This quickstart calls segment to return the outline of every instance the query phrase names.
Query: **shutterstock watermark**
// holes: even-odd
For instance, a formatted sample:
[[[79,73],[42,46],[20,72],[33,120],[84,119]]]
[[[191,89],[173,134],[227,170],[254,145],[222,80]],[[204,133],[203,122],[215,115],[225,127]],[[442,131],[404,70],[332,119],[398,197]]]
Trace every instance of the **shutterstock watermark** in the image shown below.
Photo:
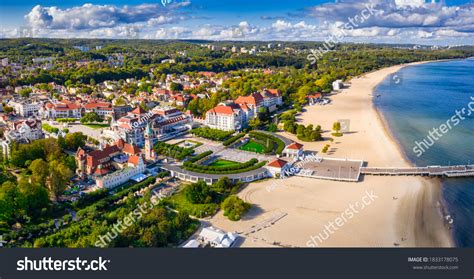
[[[104,248],[124,231],[140,220],[143,216],[152,210],[159,202],[159,193],[153,191],[153,195],[150,199],[150,204],[146,201],[139,205],[137,209],[136,209],[131,212],[121,220],[118,220],[116,224],[114,224],[112,230],[106,234],[100,236],[98,240],[95,242],[95,246],[99,248]]]
[[[266,188],[267,191],[270,192],[283,185],[283,181],[282,180],[288,177],[293,176],[297,174],[302,171],[302,169],[294,165],[291,166],[291,167],[283,169],[281,173],[280,174],[279,179],[273,181],[272,185],[268,185]],[[322,158],[317,156],[313,154],[311,154],[306,156],[298,163],[303,164],[307,162],[318,162],[318,163],[322,161]]]
[[[145,114],[144,116],[140,116],[139,120],[135,122],[132,123],[132,128],[135,129],[136,129],[142,125],[146,122],[148,122],[157,112],[155,111],[161,108],[159,106],[155,106],[154,108],[146,113]]]
[[[172,0],[161,0],[162,5],[165,7],[167,7],[165,6],[172,3]]]
[[[154,108],[138,118],[138,121],[136,121],[131,124],[131,128],[127,129],[126,128],[126,132],[130,132],[144,126],[143,124],[147,123],[156,113],[157,115],[157,110],[161,108],[159,106],[155,106]],[[105,141],[107,144],[112,145],[118,140],[123,138],[116,134],[110,134],[109,132],[110,139]]]
[[[339,217],[335,218],[334,221],[329,221],[324,227],[324,231],[315,235],[311,236],[309,241],[306,243],[307,247],[316,247],[327,239],[342,227],[357,214],[362,211],[378,198],[378,196],[374,194],[372,190],[366,190],[365,194],[360,201],[356,201],[354,204],[350,203],[348,207],[341,213]]]
[[[474,97],[470,96],[471,101],[466,106],[459,110],[455,110],[454,114],[448,120],[437,127],[434,127],[429,131],[427,136],[420,141],[415,141],[415,145],[412,150],[416,155],[418,157],[420,157],[427,151],[439,140],[446,134],[463,121],[473,114],[474,110]]]
[[[82,260],[79,256],[74,260],[70,259],[64,260],[56,260],[49,257],[48,258],[44,257],[41,259],[29,259],[27,256],[23,259],[17,261],[17,271],[108,271],[106,264],[110,263],[110,260],[107,260],[100,257],[96,260]]]
[[[359,15],[355,15],[354,17],[348,17],[346,22],[338,31],[331,35],[324,41],[323,45],[317,49],[310,49],[311,54],[306,57],[310,61],[311,65],[315,64],[318,59],[322,58],[323,55],[335,47],[339,43],[341,43],[344,38],[348,36],[348,33],[345,31],[351,31],[357,28],[375,14],[378,10],[374,8],[374,4],[370,3],[365,5],[365,9],[362,10]]]
[[[401,85],[403,81],[403,73],[399,72],[399,73],[392,74],[390,77],[390,83],[392,86]]]

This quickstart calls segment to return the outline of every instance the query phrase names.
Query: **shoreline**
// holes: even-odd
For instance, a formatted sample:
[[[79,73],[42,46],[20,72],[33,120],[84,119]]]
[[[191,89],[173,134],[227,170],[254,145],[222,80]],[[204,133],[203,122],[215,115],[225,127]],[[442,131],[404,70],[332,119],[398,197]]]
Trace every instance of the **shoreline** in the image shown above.
[[[391,128],[389,123],[383,114],[383,112],[379,110],[375,104],[375,99],[376,98],[372,97],[371,104],[372,104],[372,108],[375,112],[379,121],[382,123],[383,130],[386,135],[398,149],[398,151],[406,164],[412,166],[414,166],[413,162],[409,159],[400,142],[393,132]],[[454,59],[446,59],[444,60],[438,60],[430,61],[416,62],[398,65],[399,67],[393,74],[398,72],[403,69],[407,67],[420,65],[432,63],[437,62],[450,61]],[[376,94],[375,93],[376,88],[391,74],[387,74],[382,80],[382,81],[376,84],[372,89],[372,94]]]
[[[427,181],[427,185],[433,196],[432,200],[429,203],[437,210],[433,210],[432,214],[436,213],[443,224],[443,228],[446,234],[449,234],[449,247],[455,247],[454,235],[452,233],[447,227],[444,221],[446,212],[448,212],[447,207],[442,195],[442,182],[440,178],[431,178],[430,181]],[[382,124],[384,132],[397,148],[400,155],[407,164],[414,166],[414,163],[410,160],[398,138],[396,137],[383,113],[375,104],[375,98],[372,96],[372,109],[376,112],[378,119]],[[446,62],[460,60],[464,59],[445,59],[443,60],[439,60],[416,62],[399,65],[400,67],[395,73],[407,67],[433,63]],[[390,75],[388,75],[379,83],[373,87],[372,92],[374,95],[378,85],[386,79]],[[420,214],[419,221],[422,222],[423,218],[423,214]],[[424,212],[425,214],[429,214],[429,212]],[[424,233],[419,231],[418,233]]]
[[[396,176],[392,177],[380,176],[364,176],[359,183],[320,180],[301,177],[290,177],[269,192],[268,187],[273,185],[273,179],[251,183],[238,193],[239,197],[253,204],[252,209],[238,222],[229,221],[221,212],[209,219],[209,224],[225,231],[248,232],[240,247],[308,247],[309,240],[325,231],[325,225],[331,222],[345,211],[348,206],[358,201],[369,191],[373,191],[378,197],[375,201],[357,214],[321,243],[317,247],[452,247],[452,236],[448,235],[437,205],[440,189],[435,180],[421,177]],[[344,119],[350,119],[350,132],[332,142],[327,140],[318,142],[302,142],[307,150],[319,152],[327,144],[331,144],[330,151],[324,157],[361,159],[373,166],[407,166],[411,165],[379,116],[373,101],[375,87],[388,76],[407,66],[430,62],[416,62],[385,68],[351,79],[351,86],[331,96],[333,102],[325,106],[306,106],[304,112],[297,116],[298,123],[305,124],[321,125],[324,131],[323,138],[330,137],[332,123]],[[280,131],[282,135],[299,142],[295,136]],[[277,222],[267,222],[282,214],[286,216]],[[263,227],[255,232],[251,229],[256,227]]]

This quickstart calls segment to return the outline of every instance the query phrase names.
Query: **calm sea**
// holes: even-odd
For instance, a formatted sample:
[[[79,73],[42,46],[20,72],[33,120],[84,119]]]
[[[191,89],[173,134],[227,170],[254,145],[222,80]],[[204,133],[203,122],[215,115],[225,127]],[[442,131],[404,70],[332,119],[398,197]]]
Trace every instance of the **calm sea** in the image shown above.
[[[394,136],[396,137],[409,160],[418,166],[437,165],[474,164],[474,59],[467,59],[444,62],[437,62],[407,67],[395,74],[386,78],[375,90],[375,94],[379,95],[374,102],[386,119]],[[442,179],[444,203],[448,212],[454,218],[454,226],[452,231],[457,247],[474,247],[474,178]],[[449,121],[452,128],[440,137],[434,134],[438,140],[432,141],[433,137],[427,138],[431,130]],[[468,116],[468,106],[471,101],[472,114]],[[427,148],[421,143],[424,139],[431,147]],[[451,119],[456,115],[456,109],[462,114]],[[414,150],[417,142],[421,144]],[[465,108],[465,115],[460,112]],[[426,149],[423,154],[421,148]],[[458,122],[457,126],[453,125]]]

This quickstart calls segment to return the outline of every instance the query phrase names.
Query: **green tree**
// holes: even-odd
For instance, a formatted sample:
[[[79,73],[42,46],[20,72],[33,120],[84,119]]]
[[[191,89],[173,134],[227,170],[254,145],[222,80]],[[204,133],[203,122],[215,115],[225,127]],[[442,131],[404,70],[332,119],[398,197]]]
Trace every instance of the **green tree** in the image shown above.
[[[212,201],[212,193],[210,187],[203,181],[199,181],[196,183],[194,183],[190,185],[185,188],[185,195],[188,201],[195,204],[202,204],[211,203]]]
[[[114,104],[116,106],[123,106],[127,104],[126,100],[121,96],[119,96],[119,97],[115,99]]]
[[[97,113],[93,112],[88,112],[90,113],[86,113],[80,120],[81,123],[87,123],[102,122],[103,120]]]
[[[74,132],[76,133],[68,134],[66,135],[63,148],[74,151],[78,149],[80,147],[84,147],[86,140],[87,136],[80,132]]]
[[[28,87],[20,89],[20,91],[18,92],[21,97],[28,98],[32,92],[32,89]]]
[[[181,91],[183,90],[183,86],[182,84],[173,82],[172,84],[171,82],[170,89],[172,91]]]
[[[221,177],[216,183],[212,185],[212,188],[219,193],[230,192],[235,185],[234,185],[228,177]]]
[[[6,114],[8,114],[14,111],[13,107],[5,106],[4,105],[3,110]]]
[[[56,200],[64,191],[69,180],[73,176],[73,172],[64,164],[58,161],[54,160],[49,163],[49,171],[50,175],[48,176],[47,183],[47,187],[49,191],[50,196],[52,200]]]
[[[275,123],[271,123],[271,125],[270,123],[267,130],[270,132],[277,132],[278,129],[276,124]]]
[[[251,207],[251,204],[245,202],[241,199],[234,195],[230,195],[232,196],[227,197],[221,205],[221,208],[224,212],[224,216],[226,216],[232,221],[237,221],[241,219],[242,215],[246,213]]]
[[[249,122],[249,126],[253,129],[258,129],[262,124],[260,120],[261,119],[257,117],[255,118],[250,120]]]
[[[47,162],[46,162],[42,159],[37,159],[32,162],[28,168],[32,173],[31,178],[31,182],[34,184],[38,184],[42,186],[46,186],[46,181],[49,174],[49,167]]]
[[[10,181],[6,181],[8,182],[4,182],[0,188],[0,222],[6,222],[10,224],[16,220],[16,219],[24,214],[25,205],[25,201],[24,197],[15,183]]]
[[[43,208],[47,208],[49,205],[49,200],[48,193],[45,187],[37,184],[30,184],[26,179],[22,179],[19,183],[19,188],[24,200],[27,214],[33,217],[39,217],[41,214]]]

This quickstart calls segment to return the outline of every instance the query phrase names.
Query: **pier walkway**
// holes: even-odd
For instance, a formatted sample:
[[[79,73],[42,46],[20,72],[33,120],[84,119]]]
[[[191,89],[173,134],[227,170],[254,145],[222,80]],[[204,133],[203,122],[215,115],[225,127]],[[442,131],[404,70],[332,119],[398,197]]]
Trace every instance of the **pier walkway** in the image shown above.
[[[474,165],[458,165],[454,166],[434,166],[420,167],[398,168],[376,167],[361,167],[361,174],[368,175],[387,175],[391,176],[396,175],[409,175],[432,176],[459,177],[465,177],[474,176]]]

